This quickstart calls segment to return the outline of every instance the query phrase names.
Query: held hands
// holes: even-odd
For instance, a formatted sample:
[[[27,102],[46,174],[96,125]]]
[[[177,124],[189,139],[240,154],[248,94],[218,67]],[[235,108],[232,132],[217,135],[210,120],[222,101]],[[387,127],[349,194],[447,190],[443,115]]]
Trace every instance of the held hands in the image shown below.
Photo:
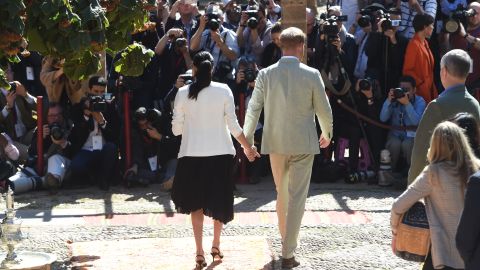
[[[254,158],[260,158],[260,155],[257,150],[256,146],[252,146],[248,148],[244,148],[244,153],[247,158],[250,162],[252,162],[256,159]]]

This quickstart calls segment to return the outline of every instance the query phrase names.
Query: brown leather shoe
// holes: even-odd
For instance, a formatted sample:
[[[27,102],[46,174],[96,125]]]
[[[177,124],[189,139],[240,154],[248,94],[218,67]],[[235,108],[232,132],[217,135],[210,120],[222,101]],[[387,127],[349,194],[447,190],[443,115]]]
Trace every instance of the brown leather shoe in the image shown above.
[[[46,176],[46,183],[47,189],[48,189],[50,194],[53,195],[57,193],[60,186],[60,181],[57,177],[50,173],[47,173]]]
[[[293,258],[286,259],[282,259],[282,268],[285,269],[291,269],[300,265],[300,262],[296,261],[294,256]]]

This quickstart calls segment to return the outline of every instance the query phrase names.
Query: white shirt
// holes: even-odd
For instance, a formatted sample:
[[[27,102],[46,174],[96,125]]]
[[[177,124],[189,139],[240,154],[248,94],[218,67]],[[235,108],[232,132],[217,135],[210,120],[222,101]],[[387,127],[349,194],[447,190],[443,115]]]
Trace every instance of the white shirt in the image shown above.
[[[102,146],[105,145],[106,142],[103,136],[100,128],[99,125],[95,119],[93,119],[94,125],[94,130],[90,132],[88,137],[86,141],[82,147],[82,150],[92,151],[96,150],[94,147],[93,137],[96,136],[101,136]],[[84,115],[84,119],[87,121],[89,121],[90,117]]]
[[[200,91],[196,100],[188,98],[189,86],[185,86],[179,89],[175,99],[174,108],[174,113],[172,121],[172,130],[174,135],[182,135],[182,139],[178,158],[185,156],[194,156],[198,157],[230,154],[234,156],[235,152],[230,133],[236,138],[243,132],[236,118],[233,94],[227,85],[222,83],[212,82],[209,86]]]

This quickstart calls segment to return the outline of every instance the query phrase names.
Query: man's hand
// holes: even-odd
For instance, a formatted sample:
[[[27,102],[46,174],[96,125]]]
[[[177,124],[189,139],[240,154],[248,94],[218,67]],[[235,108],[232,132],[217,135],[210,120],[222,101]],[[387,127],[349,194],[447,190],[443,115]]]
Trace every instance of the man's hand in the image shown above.
[[[203,32],[203,31],[206,27],[207,21],[208,21],[208,17],[205,15],[201,16],[200,15],[199,24],[199,30]]]
[[[161,140],[163,136],[153,127],[150,127],[146,129],[146,131],[149,137],[155,139],[159,141]]]
[[[402,98],[398,98],[397,101],[403,105],[406,105],[410,103],[408,94],[405,94]]]
[[[183,30],[178,28],[171,28],[173,29],[168,30],[167,35],[169,37],[173,36],[177,38],[183,36]]]
[[[7,107],[12,108],[10,109],[14,108],[15,101],[16,97],[17,96],[16,91],[9,91],[6,97],[7,103]]]
[[[105,123],[105,119],[102,113],[100,112],[91,112],[91,114],[94,119],[98,124],[102,124]]]
[[[212,40],[216,43],[217,46],[219,46],[224,42],[221,37],[219,32],[217,31],[210,31]]]
[[[25,85],[23,85],[19,82],[17,81],[12,82],[16,85],[16,94],[23,97],[26,97],[28,93],[27,92],[27,91],[24,86]]]
[[[395,34],[395,32],[391,29],[384,31],[384,35],[387,36],[392,44],[396,44],[397,42]]]
[[[183,78],[179,76],[176,81],[175,86],[178,89],[184,86],[185,84],[185,82]]]
[[[392,102],[394,98],[394,90],[392,87],[389,92],[387,98],[390,102]]]
[[[330,142],[330,140],[325,138],[323,135],[323,133],[320,137],[319,141],[320,147],[321,148],[325,148],[329,146]]]
[[[249,17],[248,14],[247,15],[245,11],[242,11],[241,16],[240,22],[239,25],[245,25]]]
[[[54,139],[52,135],[51,138],[51,139],[53,143],[58,145],[62,147],[62,148],[66,147],[67,143],[67,142],[66,138],[63,138],[59,140]]]
[[[332,45],[334,45],[340,53],[341,49],[341,42],[339,37],[338,37],[333,40],[332,41]]]
[[[462,23],[459,23],[459,27],[458,34],[462,37],[463,37],[467,34],[464,27]]]
[[[245,76],[244,69],[239,69],[237,72],[236,79],[236,83],[238,84],[242,83],[243,80],[244,82]]]
[[[48,136],[50,135],[50,130],[49,125],[43,125],[43,139],[44,139]]]

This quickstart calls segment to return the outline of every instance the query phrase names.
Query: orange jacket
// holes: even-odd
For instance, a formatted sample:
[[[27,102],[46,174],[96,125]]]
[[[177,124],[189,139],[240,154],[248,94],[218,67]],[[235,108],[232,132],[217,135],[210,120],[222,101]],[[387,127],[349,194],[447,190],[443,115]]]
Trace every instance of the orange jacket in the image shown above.
[[[421,41],[417,34],[409,41],[406,51],[403,68],[403,75],[408,75],[413,77],[416,82],[416,94],[422,96],[428,104],[432,100],[438,96],[438,92],[434,83],[434,59],[428,44],[427,40]]]

